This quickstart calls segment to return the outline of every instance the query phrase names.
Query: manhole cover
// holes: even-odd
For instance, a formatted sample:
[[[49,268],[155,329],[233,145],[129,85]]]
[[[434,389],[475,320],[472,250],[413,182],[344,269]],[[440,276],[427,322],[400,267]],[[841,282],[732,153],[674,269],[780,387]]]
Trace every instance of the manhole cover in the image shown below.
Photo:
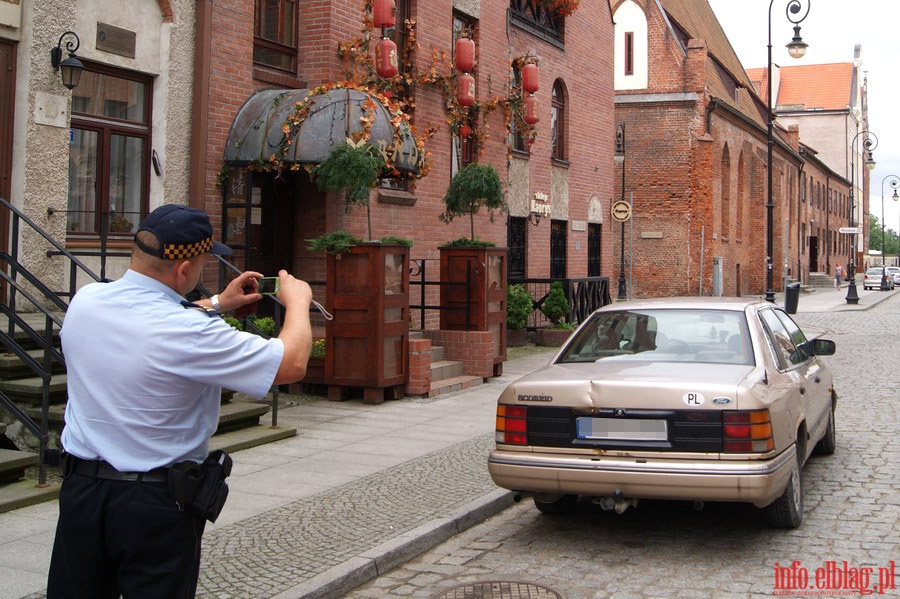
[[[563,599],[562,595],[555,591],[546,587],[532,583],[505,581],[489,581],[465,584],[446,590],[434,595],[432,599]]]

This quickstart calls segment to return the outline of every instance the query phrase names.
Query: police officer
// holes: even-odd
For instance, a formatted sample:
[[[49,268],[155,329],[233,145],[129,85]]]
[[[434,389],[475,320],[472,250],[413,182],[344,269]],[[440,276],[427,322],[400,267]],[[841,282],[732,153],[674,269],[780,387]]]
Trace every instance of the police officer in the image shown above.
[[[195,597],[205,519],[201,514],[174,501],[167,483],[170,466],[188,461],[202,462],[208,454],[209,440],[217,426],[222,386],[258,398],[266,395],[271,386],[296,381],[304,376],[311,345],[309,311],[312,295],[309,285],[281,270],[279,299],[287,309],[279,338],[267,339],[234,329],[217,315],[262,299],[255,291],[260,272],[243,272],[213,299],[189,303],[182,297],[196,287],[209,254],[229,255],[232,249],[213,240],[211,222],[202,211],[171,203],[154,210],[140,225],[134,241],[129,269],[119,281],[86,285],[72,299],[60,333],[67,366],[68,400],[62,437],[64,476],[59,499],[60,512],[48,579],[48,598],[184,598]]]

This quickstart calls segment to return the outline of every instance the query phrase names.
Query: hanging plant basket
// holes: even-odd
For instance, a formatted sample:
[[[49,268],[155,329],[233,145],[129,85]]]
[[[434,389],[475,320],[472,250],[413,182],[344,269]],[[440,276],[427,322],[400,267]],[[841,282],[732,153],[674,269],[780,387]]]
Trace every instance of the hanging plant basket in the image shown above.
[[[576,11],[579,5],[579,0],[536,0],[536,3],[550,12],[562,17],[568,17]]]

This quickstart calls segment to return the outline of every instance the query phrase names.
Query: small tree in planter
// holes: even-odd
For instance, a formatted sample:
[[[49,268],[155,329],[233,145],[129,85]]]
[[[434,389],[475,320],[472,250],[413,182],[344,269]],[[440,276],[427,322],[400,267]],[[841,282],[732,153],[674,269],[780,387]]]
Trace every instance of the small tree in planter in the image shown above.
[[[320,190],[344,194],[345,207],[348,212],[356,205],[366,205],[368,237],[372,240],[371,216],[369,204],[369,196],[385,166],[382,156],[374,147],[362,141],[354,143],[348,139],[347,143],[336,146],[329,155],[314,171],[317,184]]]
[[[530,293],[526,287],[520,284],[510,285],[507,290],[507,346],[520,346],[525,344],[525,329],[528,318],[533,311],[533,299]]]
[[[496,170],[493,166],[470,163],[455,174],[443,199],[446,209],[440,216],[442,221],[449,224],[457,217],[468,214],[470,218],[470,239],[475,242],[474,223],[474,216],[483,205],[489,210],[492,223],[494,210],[502,209],[505,205],[502,198],[502,184]]]

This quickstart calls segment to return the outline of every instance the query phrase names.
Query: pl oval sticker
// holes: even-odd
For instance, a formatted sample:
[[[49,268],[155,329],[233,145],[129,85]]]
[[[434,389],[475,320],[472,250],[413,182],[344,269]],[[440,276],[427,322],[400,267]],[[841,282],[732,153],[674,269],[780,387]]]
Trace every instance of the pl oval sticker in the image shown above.
[[[688,392],[682,397],[683,401],[687,406],[692,407],[702,406],[705,402],[705,397],[701,393],[697,392]]]

